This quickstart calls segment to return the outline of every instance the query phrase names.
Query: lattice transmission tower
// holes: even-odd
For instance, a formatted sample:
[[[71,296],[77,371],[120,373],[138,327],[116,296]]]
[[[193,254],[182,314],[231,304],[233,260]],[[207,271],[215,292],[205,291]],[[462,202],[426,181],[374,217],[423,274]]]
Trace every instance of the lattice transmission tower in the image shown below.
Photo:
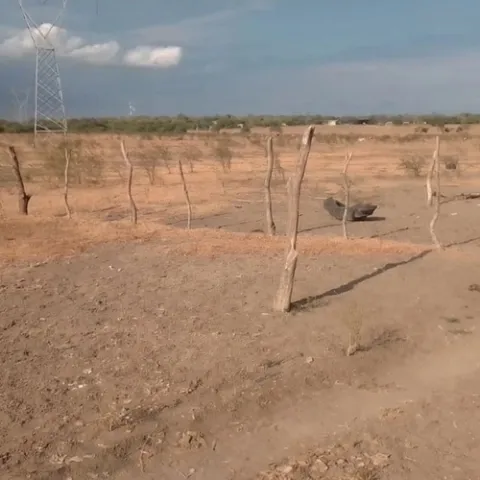
[[[12,88],[11,90],[15,103],[15,117],[16,121],[22,124],[28,122],[28,118],[29,114],[28,110],[30,93],[31,89],[28,88],[19,93],[18,93],[16,89]]]
[[[36,54],[34,98],[34,142],[36,143],[39,134],[67,133],[67,120],[59,68],[57,61],[55,47],[50,38],[52,31],[59,21],[66,8],[68,0],[62,0],[56,17],[52,23],[38,25],[31,16],[25,7],[23,0],[18,0],[19,6],[33,42]]]

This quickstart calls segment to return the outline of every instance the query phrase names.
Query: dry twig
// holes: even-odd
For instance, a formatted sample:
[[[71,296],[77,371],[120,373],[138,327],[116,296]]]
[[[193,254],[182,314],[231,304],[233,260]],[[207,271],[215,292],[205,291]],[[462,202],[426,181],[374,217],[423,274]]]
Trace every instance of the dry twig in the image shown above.
[[[139,462],[140,468],[142,473],[145,473],[145,466],[143,458],[144,455],[148,453],[150,453],[145,450],[145,448],[151,439],[151,437],[147,435],[144,441],[140,450],[139,457]]]

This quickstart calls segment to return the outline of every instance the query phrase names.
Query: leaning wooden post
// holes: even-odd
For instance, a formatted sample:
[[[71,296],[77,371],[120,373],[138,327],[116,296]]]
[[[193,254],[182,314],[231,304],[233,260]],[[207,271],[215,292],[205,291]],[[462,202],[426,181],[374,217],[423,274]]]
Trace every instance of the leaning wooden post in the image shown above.
[[[348,168],[352,159],[353,155],[350,151],[346,156],[343,173],[344,185],[345,197],[344,204],[344,210],[342,220],[343,235],[345,239],[348,239],[347,222],[348,213],[350,198],[350,182],[348,176]]]
[[[274,236],[276,232],[276,226],[273,219],[272,207],[271,194],[271,181],[273,172],[274,162],[273,141],[273,137],[269,136],[267,139],[267,169],[266,176],[264,182],[264,189],[265,211],[266,233],[271,236]]]
[[[285,265],[280,278],[280,284],[274,301],[273,308],[277,311],[288,312],[291,307],[291,300],[298,255],[296,248],[297,244],[301,187],[315,130],[315,126],[312,125],[307,128],[302,138],[301,146],[296,168],[296,172],[288,180],[287,187],[289,200],[288,207],[288,220],[287,227],[288,247],[285,261]]]
[[[64,151],[65,160],[64,177],[64,196],[63,194],[65,208],[67,216],[70,220],[72,217],[71,209],[68,200],[69,188],[69,175],[70,157],[70,153],[67,146],[65,146]]]
[[[131,220],[133,224],[137,224],[137,208],[132,196],[132,190],[133,170],[133,166],[131,162],[128,157],[125,146],[123,138],[120,142],[121,149],[124,160],[127,166],[128,173],[127,188],[127,196],[130,204],[131,212]]]
[[[427,202],[427,206],[432,206],[433,202],[432,180],[435,169],[435,167],[439,150],[439,135],[436,138],[436,147],[432,157],[428,172],[427,173],[426,182]]]
[[[191,203],[188,190],[185,179],[182,165],[181,160],[178,160],[178,164],[179,172],[182,183],[187,206],[187,229],[191,229],[192,209]]]
[[[439,157],[440,147],[439,135],[436,138],[436,146],[433,157],[434,159],[433,163],[435,171],[436,187],[435,202],[434,207],[435,209],[434,214],[429,225],[429,228],[432,241],[437,249],[441,249],[442,246],[435,232],[435,227],[439,217],[440,213],[440,203],[441,199],[440,182],[440,166]]]
[[[28,207],[31,195],[27,194],[25,188],[23,179],[20,168],[18,157],[14,146],[8,146],[8,151],[11,159],[13,171],[16,178],[18,194],[19,204],[19,213],[24,215],[28,215]]]

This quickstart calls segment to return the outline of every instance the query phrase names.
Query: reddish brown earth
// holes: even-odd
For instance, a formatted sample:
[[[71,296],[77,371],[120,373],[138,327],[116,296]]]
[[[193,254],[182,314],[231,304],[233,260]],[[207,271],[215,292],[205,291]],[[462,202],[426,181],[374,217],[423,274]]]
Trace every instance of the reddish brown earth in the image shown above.
[[[476,246],[417,255],[303,256],[298,270],[293,313],[273,314],[270,309],[282,263],[282,255],[185,256],[169,252],[161,242],[99,247],[69,259],[5,269],[1,277],[1,343],[2,379],[0,407],[2,479],[139,478],[252,479],[261,471],[273,470],[257,478],[307,479],[312,478],[423,478],[479,478],[480,472],[477,459],[480,423],[476,421],[480,389],[478,328],[480,295],[472,285],[479,281]],[[359,334],[361,349],[354,356],[345,356],[349,336]]]
[[[29,177],[26,188],[34,194],[29,218],[15,218],[17,200],[10,182],[0,192],[0,478],[8,480],[159,480],[320,480],[479,480],[480,318],[479,200],[444,202],[437,235],[448,248],[440,252],[428,250],[431,211],[425,207],[424,178],[411,179],[397,168],[399,156],[418,150],[431,157],[432,139],[390,142],[372,140],[365,129],[366,141],[353,145],[314,144],[302,195],[298,266],[291,314],[274,314],[271,307],[283,263],[284,237],[269,239],[254,231],[262,230],[264,161],[260,147],[236,147],[233,171],[223,176],[205,159],[186,175],[194,208],[193,232],[185,232],[185,203],[177,176],[163,171],[157,185],[148,185],[136,163],[134,196],[139,207],[139,225],[131,227],[121,176],[124,172],[115,137],[97,146],[110,166],[101,186],[71,188],[72,222],[63,217],[62,191],[45,184],[42,167],[26,144],[18,147]],[[375,221],[349,225],[351,242],[331,238],[341,234],[341,226],[324,212],[321,201],[328,194],[340,195],[341,171],[346,147],[354,149],[352,197],[378,203]],[[477,140],[461,138],[443,142],[442,152],[459,156],[461,172],[442,172],[442,189],[447,197],[476,190]],[[285,185],[276,175],[273,190],[274,215],[280,235],[285,230]],[[280,150],[287,174],[296,160],[293,146]],[[345,356],[351,338],[360,346],[354,355]],[[128,148],[135,153],[134,139],[128,138]],[[172,146],[179,151],[188,139]]]

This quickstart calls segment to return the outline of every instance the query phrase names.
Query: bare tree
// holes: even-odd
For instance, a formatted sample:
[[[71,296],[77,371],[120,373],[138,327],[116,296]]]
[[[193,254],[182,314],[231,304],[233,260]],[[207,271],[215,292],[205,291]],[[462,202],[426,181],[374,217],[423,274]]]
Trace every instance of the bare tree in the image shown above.
[[[172,159],[172,155],[170,149],[166,146],[161,146],[159,150],[159,153],[164,163],[164,165],[169,175],[171,172],[170,163]]]
[[[179,172],[182,183],[187,206],[187,229],[191,229],[192,212],[192,208],[188,190],[184,175],[182,164],[181,160],[178,160],[178,164]]]
[[[231,166],[233,155],[233,153],[229,146],[227,142],[223,141],[221,142],[219,141],[213,150],[213,154],[215,159],[221,166],[224,173],[227,173],[231,171]]]
[[[280,284],[274,302],[273,308],[278,311],[288,312],[291,307],[291,300],[298,255],[296,248],[298,234],[299,210],[301,187],[316,126],[310,125],[305,132],[303,136],[295,173],[289,179],[287,185],[289,199],[288,210],[287,234],[288,240],[288,248],[285,261],[285,265],[280,278]]]
[[[440,214],[440,204],[441,200],[440,181],[440,163],[439,159],[440,147],[439,135],[436,138],[436,146],[433,157],[433,163],[434,167],[436,184],[435,201],[434,207],[435,209],[434,214],[429,225],[429,228],[432,241],[436,247],[441,250],[442,246],[435,232],[435,228]]]
[[[348,168],[352,159],[353,155],[350,151],[346,156],[345,161],[343,172],[344,187],[345,201],[344,210],[342,220],[343,235],[345,239],[348,239],[347,223],[348,211],[350,200],[350,183],[348,175]]]
[[[70,220],[72,217],[71,209],[68,200],[69,188],[69,175],[70,157],[70,153],[67,147],[65,145],[64,152],[65,158],[64,181],[64,202],[67,216]]]
[[[269,136],[267,139],[267,169],[266,176],[264,182],[265,213],[266,215],[265,219],[266,223],[266,233],[271,236],[274,236],[276,232],[276,226],[273,219],[272,207],[271,194],[271,182],[274,164],[273,136]]]
[[[16,180],[19,202],[19,213],[24,215],[28,215],[28,207],[31,195],[27,194],[26,192],[24,183],[20,168],[19,162],[16,150],[14,146],[8,146],[8,150],[10,158],[11,158],[12,166]]]
[[[127,188],[127,196],[130,204],[131,212],[131,220],[134,225],[138,224],[137,223],[137,208],[132,196],[132,190],[133,170],[133,166],[130,160],[129,161],[128,155],[126,151],[125,144],[123,138],[120,142],[121,149],[124,160],[127,166],[128,173]]]
[[[199,162],[202,156],[202,152],[198,147],[194,146],[189,146],[184,150],[183,154],[184,158],[188,161],[189,165],[190,173],[194,173],[194,169],[195,163]]]
[[[145,155],[141,158],[140,164],[144,169],[148,178],[149,184],[153,186],[156,182],[157,178],[157,174],[156,170],[157,164],[157,160],[156,155],[149,156]]]

